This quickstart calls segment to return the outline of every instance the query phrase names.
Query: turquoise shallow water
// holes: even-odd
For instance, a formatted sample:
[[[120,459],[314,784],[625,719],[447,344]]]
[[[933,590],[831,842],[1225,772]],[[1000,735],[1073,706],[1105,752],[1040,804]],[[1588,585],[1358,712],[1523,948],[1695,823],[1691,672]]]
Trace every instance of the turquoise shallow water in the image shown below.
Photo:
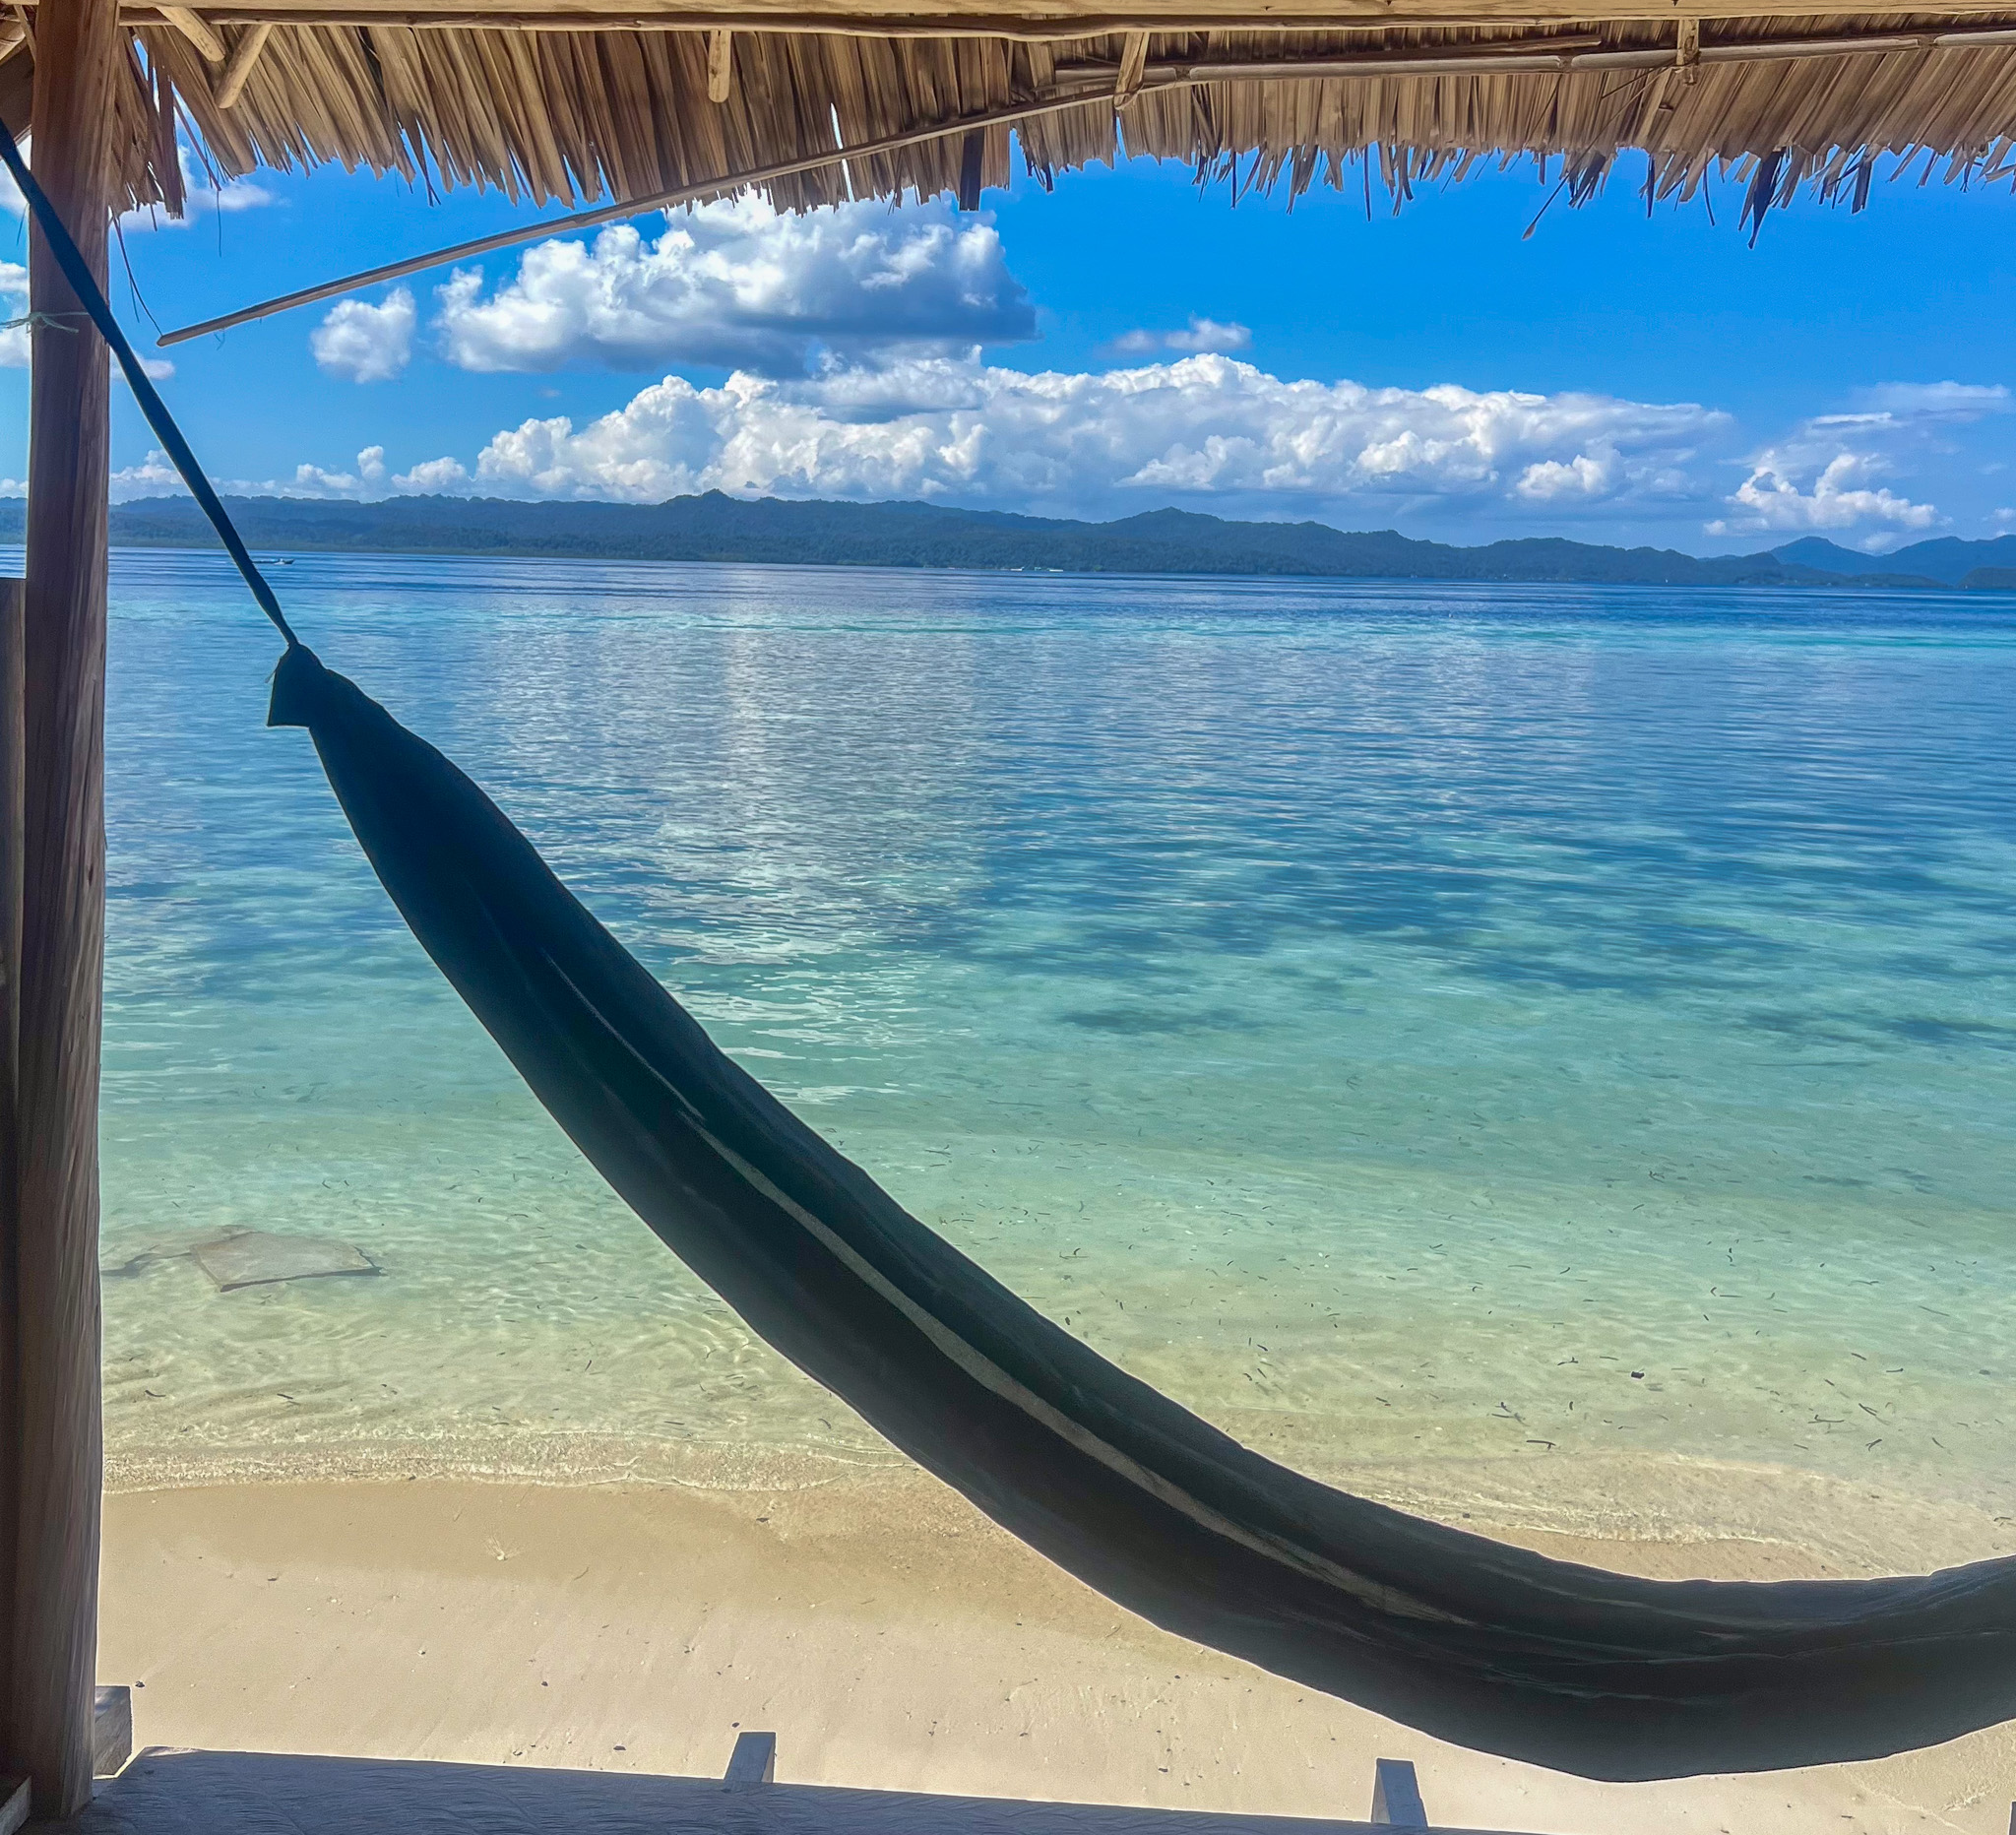
[[[2015,610],[1986,599],[964,576],[307,557],[276,576],[309,641],[482,781],[584,897],[738,1056],[933,1224],[1098,1346],[1250,1440],[1319,1470],[1502,1458],[1565,1494],[1614,1453],[1739,1462],[2016,1510],[2005,1357],[2016,1308]],[[262,728],[270,634],[211,556],[117,556],[109,716],[110,905],[103,1107],[108,1437],[115,1473],[412,1457],[521,1470],[695,1471],[748,1454],[888,1459],[864,1426],[767,1354],[598,1186],[418,953],[356,853],[302,734]],[[178,1252],[231,1225],[340,1236],[383,1274],[220,1294]]]

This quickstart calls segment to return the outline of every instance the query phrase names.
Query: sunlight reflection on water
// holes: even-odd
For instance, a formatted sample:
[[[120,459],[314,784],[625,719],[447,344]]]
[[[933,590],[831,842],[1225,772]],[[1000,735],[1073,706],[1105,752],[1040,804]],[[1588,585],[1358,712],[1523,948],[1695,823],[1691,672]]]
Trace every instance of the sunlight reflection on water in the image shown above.
[[[323,654],[483,782],[595,910],[739,1057],[922,1215],[1070,1328],[1247,1439],[1303,1462],[1659,1453],[1760,1462],[2016,1509],[1999,1361],[2016,1291],[2009,1195],[2016,1156],[2015,614],[1961,597],[995,577],[306,556],[281,576],[291,613]],[[110,923],[104,1119],[106,1266],[239,1226],[332,1234],[366,1250],[384,1276],[217,1295],[188,1261],[155,1260],[107,1282],[108,1444],[118,1458],[576,1435],[598,1449],[756,1445],[881,1457],[873,1434],[763,1350],[599,1187],[421,957],[358,855],[301,733],[262,728],[270,635],[210,555],[117,557],[109,727]]]

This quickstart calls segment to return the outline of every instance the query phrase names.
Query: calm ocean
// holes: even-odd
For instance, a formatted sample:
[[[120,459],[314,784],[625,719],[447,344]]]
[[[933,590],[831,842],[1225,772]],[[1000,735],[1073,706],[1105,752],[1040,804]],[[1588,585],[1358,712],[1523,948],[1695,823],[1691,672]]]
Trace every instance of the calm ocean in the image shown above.
[[[1324,1473],[1509,1460],[1565,1497],[1615,1455],[1779,1469],[2016,1512],[2016,1440],[2006,1404],[2016,1281],[2016,601],[1989,597],[1058,578],[305,556],[274,577],[307,641],[482,782],[584,898],[740,1059],[921,1215],[1072,1330],[1249,1441]],[[110,905],[103,1108],[108,1441],[116,1477],[411,1464],[587,1475],[781,1471],[793,1460],[887,1461],[872,1433],[752,1340],[589,1173],[418,952],[359,856],[302,733],[262,727],[274,639],[219,557],[115,556],[109,728]],[[354,1243],[382,1273],[220,1294],[182,1251],[234,1226]]]

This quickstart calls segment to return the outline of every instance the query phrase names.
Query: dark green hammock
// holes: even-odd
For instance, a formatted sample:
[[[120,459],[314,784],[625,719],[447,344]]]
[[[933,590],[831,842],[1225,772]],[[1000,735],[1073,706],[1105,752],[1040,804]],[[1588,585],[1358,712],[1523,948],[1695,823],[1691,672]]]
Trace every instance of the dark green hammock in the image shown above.
[[[590,914],[476,785],[298,642],[10,138],[0,148],[74,287],[123,364],[137,399],[287,646],[275,676],[270,724],[306,727],[365,854],[417,938],[567,1133],[636,1213],[771,1345],[997,1522],[1091,1586],[1159,1625],[1461,1744],[1604,1779],[1633,1780],[1867,1758],[1943,1740],[2016,1715],[2016,1559],[1989,1560],[1920,1578],[1767,1584],[1647,1581],[1545,1558],[1326,1487],[1257,1455],[1090,1351],[909,1214],[735,1064]]]

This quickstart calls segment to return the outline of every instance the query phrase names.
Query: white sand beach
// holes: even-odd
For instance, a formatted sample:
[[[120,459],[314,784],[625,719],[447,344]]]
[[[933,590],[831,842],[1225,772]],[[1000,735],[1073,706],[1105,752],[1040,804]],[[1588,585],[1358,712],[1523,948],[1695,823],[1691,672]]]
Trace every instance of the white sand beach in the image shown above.
[[[1412,1758],[1438,1823],[1582,1835],[1902,1835],[1909,1830],[2002,1835],[2016,1789],[2016,1734],[2007,1728],[1885,1761],[1804,1772],[1606,1787],[1460,1750],[1151,1628],[1060,1573],[928,1479],[888,1474],[872,1482],[773,1489],[535,1485],[424,1479],[195,1486],[116,1492],[107,1498],[100,1678],[133,1683],[137,1742],[720,1775],[739,1728],[775,1731],[780,1781],[1321,1816],[1363,1816],[1376,1756]],[[1985,1520],[1842,1496],[1824,1499],[1840,1532],[1830,1548],[1752,1538],[1627,1541],[1505,1531],[1550,1552],[1657,1575],[1766,1578],[1866,1569],[1910,1555],[1951,1560],[1996,1540]]]

